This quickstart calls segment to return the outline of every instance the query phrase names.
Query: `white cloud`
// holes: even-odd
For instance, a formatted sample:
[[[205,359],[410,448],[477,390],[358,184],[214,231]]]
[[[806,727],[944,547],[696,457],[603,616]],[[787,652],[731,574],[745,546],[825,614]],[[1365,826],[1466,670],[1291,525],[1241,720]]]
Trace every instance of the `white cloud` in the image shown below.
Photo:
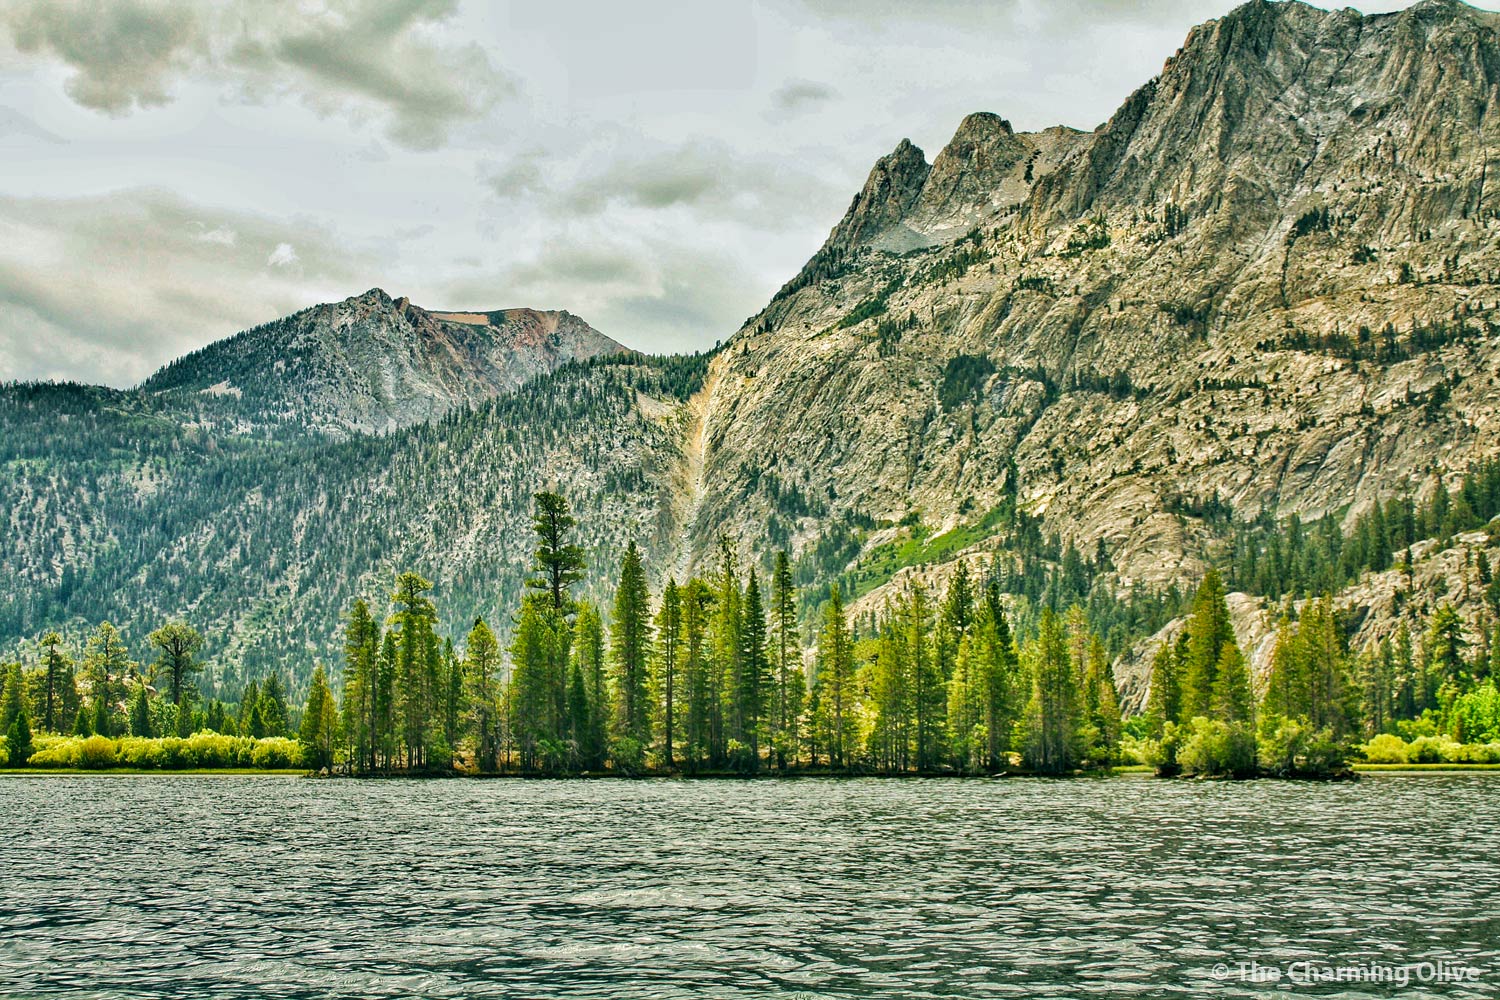
[[[73,72],[63,86],[77,104],[115,116],[172,103],[177,86],[186,78],[217,81],[227,95],[250,102],[289,96],[326,115],[341,114],[356,119],[378,114],[393,142],[416,150],[443,146],[455,125],[483,117],[513,86],[480,46],[445,35],[442,29],[457,11],[455,0],[330,0],[316,5],[284,3],[279,0],[83,0],[0,0],[0,23],[19,52],[63,63]]]
[[[267,258],[266,262],[269,267],[287,267],[297,262],[299,258],[295,249],[290,243],[282,242],[277,245]]]

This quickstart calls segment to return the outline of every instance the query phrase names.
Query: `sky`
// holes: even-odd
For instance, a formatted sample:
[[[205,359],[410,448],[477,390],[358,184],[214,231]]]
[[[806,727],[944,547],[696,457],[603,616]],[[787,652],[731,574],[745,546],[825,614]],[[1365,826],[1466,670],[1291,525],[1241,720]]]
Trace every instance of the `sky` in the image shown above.
[[[926,0],[648,0],[627,4],[609,0],[0,0],[0,379],[58,379],[131,386],[177,355],[261,322],[377,287],[431,309],[566,308],[628,346],[653,353],[701,350],[730,335],[819,247],[878,158],[907,136],[933,158],[968,112],[994,111],[1021,129],[1098,126],[1176,51],[1193,25],[1232,8],[1230,0]],[[1363,2],[1367,13],[1403,8],[1406,0]]]

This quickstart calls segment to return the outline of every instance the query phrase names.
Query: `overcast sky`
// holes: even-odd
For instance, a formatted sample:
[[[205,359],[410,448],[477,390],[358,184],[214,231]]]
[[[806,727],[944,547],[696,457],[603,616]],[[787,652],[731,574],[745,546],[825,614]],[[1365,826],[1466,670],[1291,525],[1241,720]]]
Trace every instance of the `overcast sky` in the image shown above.
[[[300,308],[379,287],[433,309],[566,308],[629,346],[656,352],[704,348],[735,331],[820,245],[877,158],[908,136],[933,158],[967,112],[992,110],[1028,131],[1060,123],[1091,130],[1162,66],[1195,23],[1231,9],[1228,0],[928,0],[712,0],[708,2],[483,2],[479,0],[75,0],[0,0],[0,378],[57,378],[130,385],[181,352]],[[1361,5],[1371,11],[1405,7],[1395,0]]]

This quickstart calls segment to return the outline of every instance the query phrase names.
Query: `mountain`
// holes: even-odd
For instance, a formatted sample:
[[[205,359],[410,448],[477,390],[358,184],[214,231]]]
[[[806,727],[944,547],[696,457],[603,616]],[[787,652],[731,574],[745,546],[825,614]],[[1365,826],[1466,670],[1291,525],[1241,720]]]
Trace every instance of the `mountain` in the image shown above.
[[[373,293],[244,334],[167,368],[136,392],[16,385],[0,391],[0,498],[14,543],[0,559],[15,586],[0,598],[0,643],[17,643],[47,625],[122,618],[142,628],[172,613],[203,622],[223,684],[278,664],[305,677],[314,658],[336,656],[337,613],[355,593],[377,595],[398,565],[427,572],[451,621],[508,621],[528,558],[527,507],[533,490],[554,485],[574,499],[596,586],[635,537],[655,574],[708,567],[726,536],[751,566],[788,547],[811,612],[836,580],[861,619],[916,579],[941,587],[960,562],[1000,585],[1023,627],[1041,602],[1109,607],[1126,698],[1139,697],[1142,655],[1208,564],[1234,569],[1253,529],[1293,516],[1350,532],[1375,502],[1427,497],[1500,449],[1500,202],[1487,174],[1500,155],[1500,18],[1449,0],[1428,0],[1400,13],[1374,16],[1257,0],[1195,29],[1174,57],[1097,129],[1019,133],[996,114],[971,114],[932,162],[907,140],[882,159],[810,262],[712,356],[659,359],[597,351],[589,360],[538,364],[518,392],[497,365],[429,361],[495,355],[449,343],[511,343],[512,313],[454,318]],[[1448,570],[1415,573],[1432,592],[1393,600],[1376,573],[1345,590],[1360,642],[1389,633],[1402,613],[1455,584]],[[251,398],[267,413],[304,413],[313,429],[344,428],[343,438],[243,419]],[[1248,644],[1274,599],[1248,591],[1235,599]]]
[[[193,392],[227,395],[244,401],[263,420],[297,419],[325,428],[379,432],[436,418],[456,406],[470,405],[514,391],[531,378],[554,370],[565,362],[624,351],[622,346],[568,312],[512,309],[489,312],[432,312],[376,288],[338,303],[320,305],[212,344],[164,367],[141,386],[148,392]]]
[[[1426,2],[1397,15],[1366,16],[1256,1],[1193,31],[1183,49],[1095,133],[1060,137],[1061,162],[1034,172],[1024,199],[994,197],[1018,183],[1013,156],[972,157],[976,115],[927,170],[909,142],[878,163],[864,190],[811,263],[715,360],[699,539],[725,525],[745,534],[779,513],[765,488],[746,495],[736,470],[769,454],[779,482],[818,500],[818,519],[788,526],[790,535],[846,533],[867,557],[913,516],[933,535],[978,523],[1008,495],[1087,553],[1104,541],[1123,583],[1164,584],[1199,572],[1215,532],[1189,512],[1216,498],[1241,516],[1357,510],[1379,496],[1417,489],[1438,465],[1452,473],[1494,450],[1496,207],[1486,171],[1500,149],[1496,17],[1456,3]],[[988,218],[954,242],[892,252],[931,228],[939,203],[951,218]],[[990,136],[1009,141],[997,119],[981,119]]]

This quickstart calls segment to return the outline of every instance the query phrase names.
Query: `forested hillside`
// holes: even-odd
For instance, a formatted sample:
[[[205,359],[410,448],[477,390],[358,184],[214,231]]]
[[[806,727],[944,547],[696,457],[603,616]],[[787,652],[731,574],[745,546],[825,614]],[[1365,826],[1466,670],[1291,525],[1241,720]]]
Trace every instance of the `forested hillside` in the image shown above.
[[[1230,582],[1236,627],[1258,679],[1269,671],[1267,635],[1285,597],[1335,596],[1345,640],[1360,650],[1452,601],[1473,643],[1489,629],[1479,565],[1489,572],[1494,460],[1500,453],[1500,214],[1488,167],[1500,157],[1500,18],[1450,0],[1429,0],[1391,16],[1256,0],[1203,26],[1098,129],[1018,132],[996,113],[970,115],[932,162],[907,140],[879,161],[824,247],[714,354],[661,360],[620,353],[567,313],[432,313],[374,291],[272,323],[172,364],[137,391],[11,384],[0,391],[0,499],[8,521],[0,647],[31,655],[43,629],[63,627],[70,641],[109,618],[134,642],[173,616],[198,622],[215,691],[280,668],[298,692],[339,645],[338,616],[354,597],[385,594],[398,568],[423,573],[458,626],[483,614],[504,640],[519,608],[530,497],[553,488],[573,501],[590,564],[610,566],[633,540],[656,575],[705,573],[728,538],[738,564],[767,572],[781,549],[799,588],[801,639],[807,644],[836,583],[853,622],[874,620],[920,585],[940,593],[961,567],[998,592],[1021,635],[1040,627],[1041,609],[1085,608],[1117,670],[1127,706],[1142,705],[1150,653],[1182,627],[1185,598],[1213,566]],[[517,342],[538,349],[520,370],[505,362]]]

